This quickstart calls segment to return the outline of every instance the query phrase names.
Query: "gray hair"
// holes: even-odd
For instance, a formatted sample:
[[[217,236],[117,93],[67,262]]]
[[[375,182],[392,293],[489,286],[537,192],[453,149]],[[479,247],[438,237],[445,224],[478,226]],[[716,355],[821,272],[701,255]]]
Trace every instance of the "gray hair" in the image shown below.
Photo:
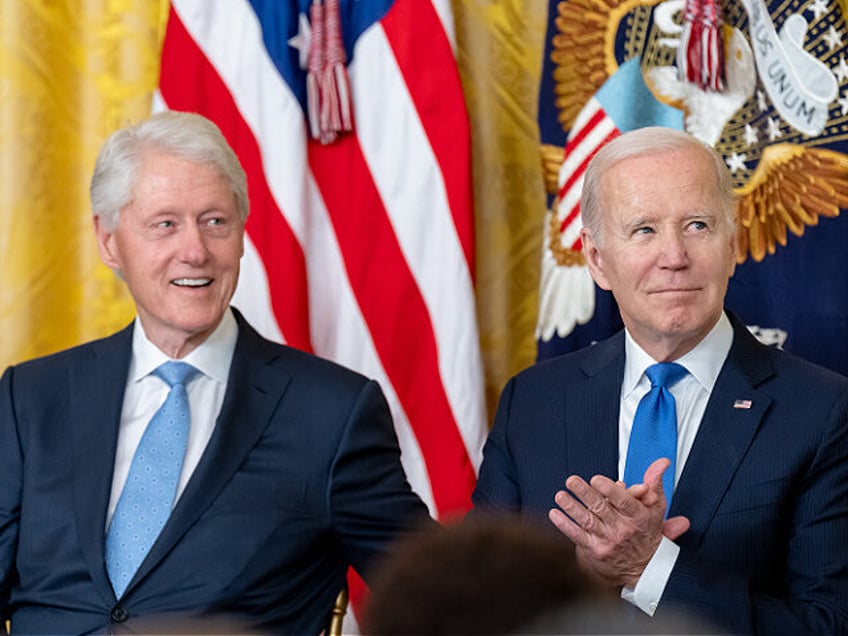
[[[606,144],[596,153],[589,163],[585,174],[581,197],[581,216],[583,224],[591,233],[596,243],[600,243],[602,223],[602,202],[601,181],[604,175],[619,162],[632,157],[646,157],[667,152],[688,150],[705,153],[712,161],[716,178],[716,192],[730,232],[735,235],[736,225],[734,205],[735,201],[731,175],[721,156],[711,147],[686,132],[666,127],[644,127],[625,133]]]
[[[242,222],[246,221],[249,210],[246,177],[237,157],[216,125],[201,115],[175,111],[163,111],[137,124],[116,131],[106,140],[97,158],[90,186],[90,198],[93,215],[99,217],[105,230],[111,231],[117,227],[121,210],[130,203],[135,180],[146,152],[160,151],[201,164],[208,164],[217,170],[229,183],[235,198],[236,207]]]

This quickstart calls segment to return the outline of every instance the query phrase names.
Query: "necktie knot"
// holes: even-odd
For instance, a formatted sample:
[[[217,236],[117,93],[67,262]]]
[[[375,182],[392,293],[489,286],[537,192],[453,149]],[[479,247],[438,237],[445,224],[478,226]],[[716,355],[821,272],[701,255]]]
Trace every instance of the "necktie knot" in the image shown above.
[[[678,363],[657,363],[650,366],[646,369],[645,373],[650,381],[653,388],[658,387],[669,388],[675,384],[688,373],[686,369]]]
[[[176,361],[168,361],[156,368],[152,373],[167,383],[170,388],[179,385],[184,385],[194,377],[198,373],[198,369],[188,363]]]

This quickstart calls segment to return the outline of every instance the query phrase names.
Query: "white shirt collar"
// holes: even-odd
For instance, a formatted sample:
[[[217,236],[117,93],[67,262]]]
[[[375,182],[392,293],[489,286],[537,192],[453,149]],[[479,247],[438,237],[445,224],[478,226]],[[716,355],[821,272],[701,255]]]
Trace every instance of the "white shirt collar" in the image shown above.
[[[733,327],[723,311],[720,318],[707,335],[690,351],[674,361],[684,366],[687,370],[707,392],[711,392],[730,349],[733,339]],[[625,328],[625,364],[622,396],[626,396],[636,388],[648,367],[657,362],[636,343],[629,332]]]
[[[224,313],[220,323],[208,338],[182,360],[194,366],[205,375],[222,383],[226,383],[238,335],[238,327],[231,309]],[[139,318],[136,315],[133,333],[132,357],[128,379],[130,383],[141,380],[170,358],[148,339]]]

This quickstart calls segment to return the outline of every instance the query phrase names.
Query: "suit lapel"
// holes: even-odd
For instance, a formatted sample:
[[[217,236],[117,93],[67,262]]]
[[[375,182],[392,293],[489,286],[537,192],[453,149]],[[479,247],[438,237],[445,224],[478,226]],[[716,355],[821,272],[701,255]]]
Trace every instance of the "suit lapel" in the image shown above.
[[[291,380],[291,375],[278,364],[273,364],[278,353],[269,350],[264,340],[236,313],[239,327],[239,335],[229,374],[227,389],[215,429],[198,465],[161,533],[130,585],[142,579],[171,549],[212,503],[254,447],[275,411]]]
[[[106,516],[111,490],[118,431],[131,354],[132,329],[132,324],[124,330],[81,351],[70,370],[68,385],[70,389],[68,421],[72,424],[73,500],[81,546],[95,585],[106,599],[112,598],[113,594],[104,563],[104,549]]]
[[[673,498],[669,516],[686,515],[691,521],[691,529],[677,541],[682,545],[696,547],[700,544],[720,502],[749,447],[771,403],[771,398],[755,388],[774,373],[770,362],[758,350],[761,346],[733,316],[734,342],[714,387],[693,445]]]
[[[622,331],[611,338],[593,346],[593,354],[580,367],[587,377],[587,381],[570,392],[567,398],[567,463],[569,474],[577,474],[588,481],[592,476],[599,473],[617,480],[618,448],[618,425],[620,406],[620,397],[624,366],[624,337]]]

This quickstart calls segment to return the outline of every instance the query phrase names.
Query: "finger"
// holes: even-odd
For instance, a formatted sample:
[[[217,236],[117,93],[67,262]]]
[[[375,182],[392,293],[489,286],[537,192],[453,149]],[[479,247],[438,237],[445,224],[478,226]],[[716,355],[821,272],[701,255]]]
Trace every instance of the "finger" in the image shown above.
[[[548,514],[549,519],[560,532],[570,539],[577,545],[585,545],[587,537],[585,531],[571,519],[559,509],[551,508]]]
[[[645,484],[641,483],[627,487],[627,492],[633,497],[637,499],[642,499],[651,490]]]
[[[644,506],[637,497],[621,482],[614,482],[605,476],[597,475],[591,479],[591,486],[604,496],[610,508],[615,511],[626,516],[632,517],[638,514]]]
[[[652,462],[646,470],[643,479],[643,483],[653,490],[662,489],[662,485],[663,475],[670,465],[670,459],[662,457]]]
[[[606,493],[619,488],[622,492],[626,490],[626,487],[622,481],[614,481],[604,475],[599,474],[592,477],[589,482],[589,485],[597,490],[607,496]]]
[[[672,541],[677,539],[689,530],[691,524],[688,518],[684,516],[677,516],[668,519],[663,522],[663,535]]]
[[[650,507],[658,505],[659,497],[660,495],[664,496],[664,492],[658,494],[656,490],[651,488],[645,484],[638,484],[628,488],[628,494],[629,494],[640,502],[643,506]]]
[[[566,481],[566,486],[580,501],[591,514],[602,521],[611,522],[616,512],[611,507],[604,494],[578,476],[571,476]],[[593,482],[597,479],[606,486],[610,486],[613,482],[607,478],[602,476],[596,476],[592,478]]]
[[[661,508],[665,510],[667,503],[663,486],[663,478],[664,474],[670,465],[670,460],[664,457],[656,460],[648,467],[644,475],[644,482],[655,497],[647,496],[643,499],[644,504],[648,506]]]
[[[568,517],[577,525],[585,531],[590,531],[599,525],[599,519],[578,499],[572,493],[565,491],[558,491],[555,496],[555,502]]]

